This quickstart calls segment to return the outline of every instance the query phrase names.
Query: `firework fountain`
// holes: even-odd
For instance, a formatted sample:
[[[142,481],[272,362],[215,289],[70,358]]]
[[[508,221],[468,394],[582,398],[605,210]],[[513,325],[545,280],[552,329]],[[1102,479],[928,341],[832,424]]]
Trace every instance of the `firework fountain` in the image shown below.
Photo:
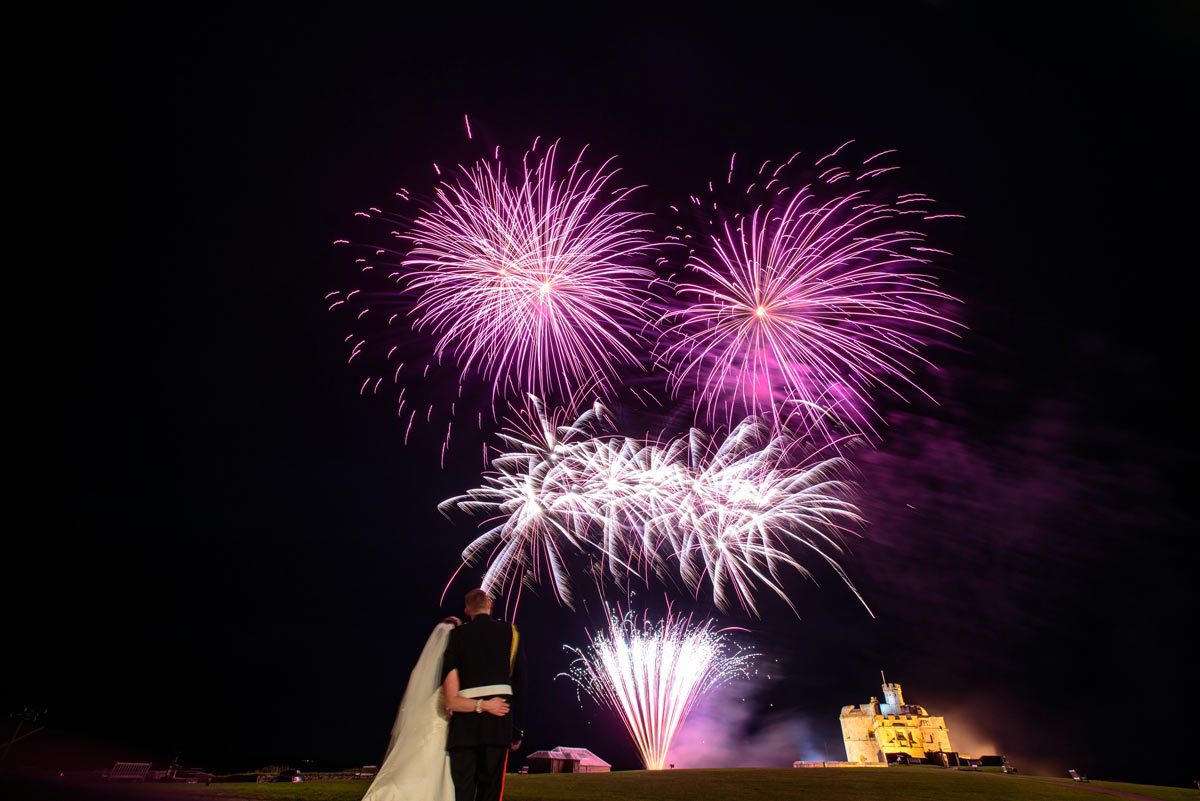
[[[609,613],[607,632],[591,635],[591,646],[584,649],[567,648],[577,655],[567,675],[596,701],[618,713],[632,737],[648,770],[664,769],[671,742],[693,707],[708,691],[732,679],[749,675],[754,655],[736,647],[725,633],[714,630],[712,620],[699,624],[669,615],[656,625],[644,620],[640,625],[632,612],[622,617]]]

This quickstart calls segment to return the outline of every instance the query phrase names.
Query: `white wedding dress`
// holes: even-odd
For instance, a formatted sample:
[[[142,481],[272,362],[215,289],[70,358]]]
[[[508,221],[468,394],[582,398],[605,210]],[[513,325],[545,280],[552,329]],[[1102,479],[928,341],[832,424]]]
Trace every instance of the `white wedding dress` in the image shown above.
[[[445,710],[441,688],[441,672],[444,654],[449,634],[455,627],[452,623],[439,623],[431,634],[411,675],[394,725],[387,753],[378,773],[362,801],[453,801],[454,793],[446,747],[449,718]]]

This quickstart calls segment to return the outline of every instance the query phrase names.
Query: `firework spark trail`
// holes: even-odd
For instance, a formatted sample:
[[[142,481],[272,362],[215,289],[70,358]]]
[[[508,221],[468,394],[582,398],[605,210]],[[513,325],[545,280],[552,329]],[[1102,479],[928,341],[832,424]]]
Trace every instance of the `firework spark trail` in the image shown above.
[[[732,679],[749,675],[754,654],[739,648],[723,632],[715,631],[711,620],[695,626],[688,620],[668,617],[654,626],[648,620],[639,625],[631,612],[622,618],[609,612],[608,630],[591,636],[591,647],[580,649],[564,646],[577,655],[566,675],[596,701],[618,713],[634,741],[648,770],[664,769],[672,741],[694,706],[707,692]]]
[[[787,567],[811,578],[796,552],[819,556],[858,594],[836,560],[842,538],[863,521],[848,497],[852,488],[837,476],[848,467],[843,457],[797,459],[795,438],[752,418],[742,422],[714,447],[709,436],[697,430],[667,442],[639,440],[613,434],[606,409],[598,404],[570,425],[550,419],[541,403],[533,398],[528,408],[501,438],[507,450],[494,458],[482,486],[440,503],[442,513],[455,509],[483,517],[488,529],[464,550],[464,561],[488,560],[482,586],[491,592],[546,575],[558,599],[572,605],[570,565],[577,555],[604,569],[620,586],[636,578],[648,583],[651,573],[668,582],[677,578],[698,597],[707,580],[716,606],[725,611],[735,604],[757,615],[757,591],[763,586],[790,603],[780,570]]]
[[[668,315],[669,325],[657,344],[658,362],[670,372],[669,386],[676,396],[694,395],[698,419],[727,425],[744,416],[764,416],[778,426],[828,435],[839,429],[874,434],[870,391],[878,385],[902,397],[905,388],[918,391],[912,361],[925,362],[919,351],[931,338],[954,333],[958,325],[937,309],[954,298],[941,291],[927,271],[934,248],[925,247],[925,234],[915,229],[915,216],[927,220],[942,217],[928,212],[929,197],[913,194],[880,203],[862,182],[895,168],[875,167],[859,174],[848,192],[828,188],[854,173],[830,166],[818,180],[795,190],[782,184],[778,175],[786,164],[767,172],[767,161],[743,196],[757,188],[764,198],[747,213],[721,219],[721,206],[692,200],[710,219],[706,246],[692,253],[687,266],[692,275],[675,286],[685,305]],[[863,161],[868,165],[888,150]]]

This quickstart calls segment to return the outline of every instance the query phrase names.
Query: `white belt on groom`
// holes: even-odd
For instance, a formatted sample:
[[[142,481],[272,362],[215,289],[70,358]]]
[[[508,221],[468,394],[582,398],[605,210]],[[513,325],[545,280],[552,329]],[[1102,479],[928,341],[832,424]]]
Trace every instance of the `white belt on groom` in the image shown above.
[[[481,698],[489,696],[506,695],[510,696],[514,694],[510,684],[494,684],[460,690],[458,695],[469,698]]]

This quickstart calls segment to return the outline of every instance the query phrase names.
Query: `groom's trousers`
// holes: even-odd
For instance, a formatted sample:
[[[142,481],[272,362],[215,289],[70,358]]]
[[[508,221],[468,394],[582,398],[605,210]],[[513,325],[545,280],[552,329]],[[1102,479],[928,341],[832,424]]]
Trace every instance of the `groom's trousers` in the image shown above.
[[[449,748],[451,776],[454,784],[456,801],[501,801],[503,792],[504,776],[509,750],[507,746],[491,745],[479,745],[466,747]]]

